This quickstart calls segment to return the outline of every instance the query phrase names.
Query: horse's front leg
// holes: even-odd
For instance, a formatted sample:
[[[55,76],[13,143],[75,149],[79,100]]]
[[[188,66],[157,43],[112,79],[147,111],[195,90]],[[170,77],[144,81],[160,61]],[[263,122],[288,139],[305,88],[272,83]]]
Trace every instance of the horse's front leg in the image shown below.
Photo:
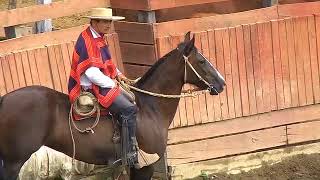
[[[130,180],[151,180],[152,177],[154,172],[154,169],[153,165],[149,165],[151,166],[146,166],[140,169],[131,168],[130,171]]]

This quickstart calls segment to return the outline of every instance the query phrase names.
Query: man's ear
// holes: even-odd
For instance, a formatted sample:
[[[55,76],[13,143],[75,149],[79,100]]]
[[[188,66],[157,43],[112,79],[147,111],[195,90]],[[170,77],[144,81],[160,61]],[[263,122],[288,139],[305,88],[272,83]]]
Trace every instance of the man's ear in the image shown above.
[[[194,35],[193,38],[188,42],[187,43],[183,51],[183,53],[185,56],[189,56],[194,47],[195,39]],[[190,34],[189,37],[190,39]]]

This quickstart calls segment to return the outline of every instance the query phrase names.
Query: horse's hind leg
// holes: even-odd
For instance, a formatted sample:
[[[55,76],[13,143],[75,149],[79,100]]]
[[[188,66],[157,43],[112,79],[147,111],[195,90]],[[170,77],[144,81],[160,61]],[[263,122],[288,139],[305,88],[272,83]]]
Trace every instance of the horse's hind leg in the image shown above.
[[[3,176],[0,176],[0,180],[15,180],[17,179],[21,168],[23,164],[22,162],[12,162],[8,161],[10,162],[5,161],[4,163],[3,170]]]
[[[151,180],[152,177],[154,172],[154,168],[151,164],[150,166],[146,166],[140,169],[137,169],[131,168],[130,173],[130,180]]]

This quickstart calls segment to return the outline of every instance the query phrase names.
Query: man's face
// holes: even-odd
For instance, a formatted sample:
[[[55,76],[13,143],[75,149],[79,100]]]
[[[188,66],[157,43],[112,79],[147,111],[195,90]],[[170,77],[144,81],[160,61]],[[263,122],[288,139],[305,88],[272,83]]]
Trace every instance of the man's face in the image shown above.
[[[110,32],[112,25],[112,21],[110,20],[97,20],[95,21],[96,31],[97,29],[98,33],[101,33],[106,34]]]

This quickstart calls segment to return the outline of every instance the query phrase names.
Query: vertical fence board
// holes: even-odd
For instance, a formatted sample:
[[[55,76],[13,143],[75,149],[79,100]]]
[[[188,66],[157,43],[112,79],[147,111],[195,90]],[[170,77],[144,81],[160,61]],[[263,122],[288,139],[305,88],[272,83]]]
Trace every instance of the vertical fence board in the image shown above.
[[[317,58],[318,58],[317,61],[318,67],[317,65],[319,72],[320,70],[320,15],[315,15],[315,23],[316,39],[316,46],[314,46],[318,48],[316,48]],[[320,92],[316,91],[315,92],[315,101],[316,103],[320,103],[320,96],[319,94]],[[320,71],[319,74],[314,76],[320,76]]]
[[[307,19],[307,25],[308,31],[307,29],[309,39],[310,57],[310,64],[311,68],[312,82],[314,102],[319,102],[320,100],[320,88],[318,63],[317,50],[317,42],[315,21],[315,17],[313,16],[309,16]]]
[[[303,48],[303,53],[302,53],[304,58],[303,59],[304,63],[303,69],[304,67],[305,86],[306,96],[306,104],[308,104],[309,105],[314,103],[313,92],[312,73],[311,64],[310,49],[309,42],[308,23],[308,17],[301,17],[301,22],[300,26],[302,35],[302,39],[300,42],[301,48]]]
[[[247,78],[248,86],[249,100],[250,114],[252,115],[257,113],[256,97],[255,92],[255,85],[253,68],[252,55],[252,51],[251,47],[252,47],[251,41],[250,30],[250,26],[248,25],[243,25],[244,41],[245,58],[246,66]]]
[[[242,112],[243,116],[248,116],[250,113],[250,108],[248,86],[246,68],[245,52],[244,43],[244,38],[243,27],[241,26],[237,26],[236,29],[236,34],[237,50],[238,54],[239,72],[240,85]]]
[[[47,87],[52,88],[53,88],[52,78],[51,75],[51,71],[49,63],[47,48],[39,48],[41,49],[37,49],[35,52],[36,61],[38,69],[40,84]]]
[[[59,77],[60,77],[60,81],[62,89],[62,92],[67,93],[68,93],[67,86],[67,79],[66,72],[64,66],[64,61],[62,56],[61,47],[60,45],[55,45],[54,48],[55,55],[58,69]]]
[[[38,69],[36,63],[35,54],[35,50],[28,50],[27,52],[29,61],[30,69],[33,85],[40,85],[39,75],[38,73]]]
[[[21,59],[23,67],[23,70],[26,82],[26,85],[29,86],[33,84],[31,73],[29,62],[27,51],[23,51],[22,53],[21,51]]]
[[[20,52],[18,53],[14,53],[14,57],[16,62],[16,64],[18,75],[19,83],[20,87],[22,87],[26,86],[25,76],[24,73],[21,54]]]
[[[8,93],[14,90],[13,81],[12,82],[12,77],[10,69],[8,56],[7,56],[3,59],[2,64],[2,65],[4,77],[6,88],[6,92]]]
[[[222,36],[224,53],[225,70],[226,88],[227,99],[228,107],[228,117],[226,118],[235,118],[235,114],[234,95],[234,91],[233,82],[232,71],[230,55],[230,42],[229,29],[228,28],[224,29],[223,30],[223,38]]]
[[[216,29],[215,32],[216,51],[217,63],[217,68],[220,73],[225,77],[225,65],[224,58],[223,39],[223,29]],[[218,96],[220,96],[221,110],[221,117],[222,119],[226,119],[229,117],[228,108],[227,95],[226,91],[224,91]]]
[[[62,88],[60,80],[60,78],[57,65],[57,59],[56,61],[54,46],[48,46],[48,54],[50,66],[51,71],[53,80],[53,86],[55,90],[62,92]]]
[[[229,28],[230,40],[230,56],[232,73],[232,77],[233,81],[232,80],[233,86],[234,101],[235,117],[241,117],[242,115],[241,99],[240,82],[240,78],[238,60],[237,43],[236,30],[234,27],[230,27],[232,28]]]
[[[13,88],[16,89],[18,89],[20,86],[19,82],[18,73],[16,68],[16,64],[14,56],[14,54],[10,54],[6,57],[8,60],[9,66],[11,74],[13,84]]]
[[[215,32],[213,31],[208,31],[208,35],[209,51],[209,59],[212,64],[217,68],[217,62],[216,51],[215,36]],[[214,113],[213,121],[216,121],[221,120],[221,113],[220,96],[218,95],[216,96],[210,96],[213,102],[213,109],[208,109],[209,112],[210,110],[214,112],[213,115]]]
[[[255,92],[256,100],[257,111],[258,113],[262,113],[266,111],[264,110],[263,91],[263,84],[264,82],[262,80],[265,75],[263,71],[262,73],[262,67],[259,54],[259,48],[265,48],[263,47],[259,47],[259,40],[258,33],[257,24],[251,24],[250,27],[251,40],[252,58],[253,71],[254,81]],[[249,60],[249,59],[250,58],[246,59]]]
[[[203,101],[203,99],[205,103],[204,104],[206,111],[206,118],[202,119],[203,124],[204,123],[211,122],[213,121],[214,114],[213,107],[213,102],[209,94],[207,93],[201,96],[204,98],[200,101]],[[201,44],[201,48],[203,56],[209,61],[210,57],[209,45],[208,36],[208,32],[206,31],[200,34]]]
[[[299,106],[299,98],[298,87],[297,70],[297,66],[295,52],[294,30],[293,23],[292,19],[286,19],[285,21],[286,33],[287,37],[286,38],[287,41],[286,45],[288,56],[289,77],[290,79],[289,84],[290,82],[290,90],[288,93],[291,92],[290,107],[295,107]],[[286,97],[289,95],[285,94],[285,98]],[[286,91],[284,92],[287,93]]]
[[[279,22],[277,21],[271,21],[272,35],[272,44],[273,50],[274,68],[276,92],[277,108],[278,109],[284,109],[284,93],[283,89],[282,72],[281,54],[280,49],[280,41],[279,26]]]
[[[6,94],[7,93],[5,80],[4,78],[3,65],[5,58],[6,57],[1,57],[0,55],[0,95],[2,96]]]
[[[276,93],[275,89],[274,70],[273,54],[272,47],[271,25],[270,21],[265,23],[258,23],[259,48],[259,52],[263,77],[262,80],[264,108],[264,112],[268,112],[272,110],[276,110]]]

